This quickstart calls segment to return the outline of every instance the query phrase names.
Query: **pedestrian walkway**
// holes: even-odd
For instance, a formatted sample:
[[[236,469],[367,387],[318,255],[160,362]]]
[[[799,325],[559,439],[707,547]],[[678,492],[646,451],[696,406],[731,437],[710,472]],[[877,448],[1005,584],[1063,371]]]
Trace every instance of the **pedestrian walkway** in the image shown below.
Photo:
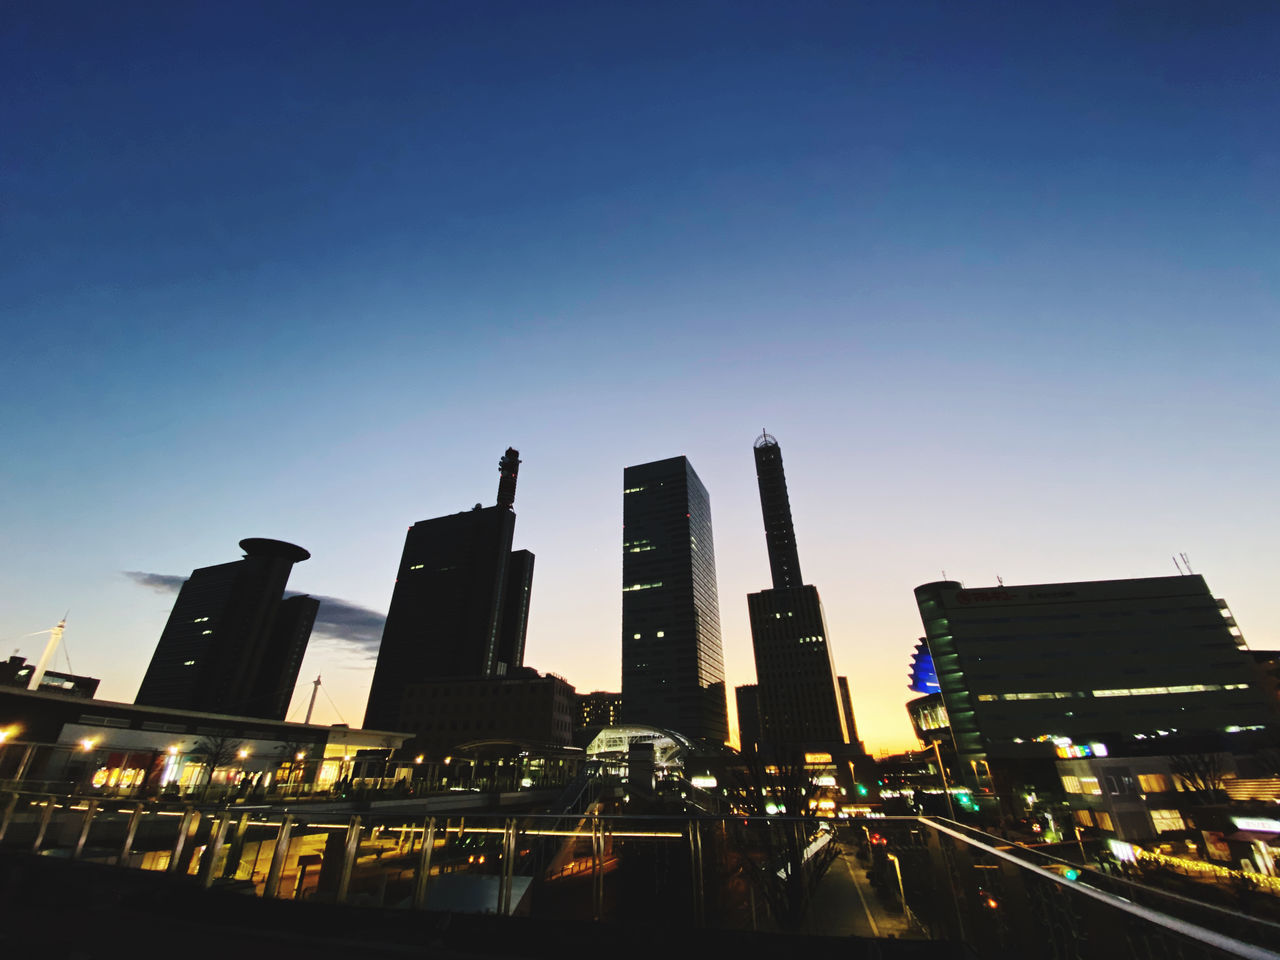
[[[867,878],[865,866],[858,861],[852,843],[842,844],[842,852],[832,863],[815,889],[803,932],[831,936],[847,936],[907,939],[924,939],[923,935],[909,924],[904,914],[888,910]]]

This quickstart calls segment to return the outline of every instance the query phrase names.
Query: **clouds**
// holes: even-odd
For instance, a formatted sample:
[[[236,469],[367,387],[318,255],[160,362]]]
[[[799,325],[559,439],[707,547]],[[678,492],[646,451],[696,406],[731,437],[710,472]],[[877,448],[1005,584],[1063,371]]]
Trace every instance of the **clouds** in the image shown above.
[[[368,658],[376,657],[385,621],[385,615],[338,598],[311,594],[320,602],[312,637],[337,642]],[[124,575],[140,585],[162,593],[177,593],[187,577],[136,571],[125,571]],[[286,591],[286,596],[302,595],[297,591]]]
[[[166,575],[136,571],[125,571],[124,575],[138,584],[152,589],[162,593],[171,593],[178,591],[187,578],[179,576]]]

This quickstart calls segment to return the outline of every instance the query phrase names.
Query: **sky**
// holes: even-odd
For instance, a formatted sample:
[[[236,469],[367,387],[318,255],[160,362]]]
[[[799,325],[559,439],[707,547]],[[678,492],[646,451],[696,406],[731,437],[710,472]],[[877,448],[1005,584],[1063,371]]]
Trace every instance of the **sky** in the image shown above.
[[[820,588],[837,669],[849,675],[861,736],[874,751],[911,747],[906,669],[920,629],[912,588],[945,575],[971,586],[1171,575],[1178,552],[1228,601],[1252,648],[1280,648],[1276,563],[1280,325],[1280,9],[1271,3],[553,2],[102,4],[53,1],[0,11],[0,652],[38,658],[46,631],[67,611],[66,651],[75,672],[102,678],[101,697],[131,701],[173,602],[172,586],[195,568],[237,559],[242,537],[282,538],[311,550],[289,586],[325,598],[289,718],[301,719],[314,676],[324,676],[314,720],[359,724],[406,527],[494,499],[501,451],[521,450],[516,546],[537,554],[526,661],[587,691],[620,686],[622,468],[686,454],[711,493],[727,680],[754,681],[745,595],[769,584],[751,445],[766,427],[783,448],[804,578]]]

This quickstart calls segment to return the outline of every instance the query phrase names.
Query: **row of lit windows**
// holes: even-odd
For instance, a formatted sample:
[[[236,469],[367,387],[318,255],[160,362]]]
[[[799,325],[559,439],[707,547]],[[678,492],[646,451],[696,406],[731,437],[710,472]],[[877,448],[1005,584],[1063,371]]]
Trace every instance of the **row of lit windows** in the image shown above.
[[[979,694],[977,699],[982,702],[1060,699],[1093,697],[1098,698],[1179,694],[1231,690],[1245,690],[1249,688],[1249,684],[1238,683],[1234,684],[1193,684],[1169,686],[1134,688],[1122,688],[1086,691],[1062,691]]]
[[[623,592],[630,592],[639,591],[663,587],[663,581],[648,583],[638,583],[623,587]]]

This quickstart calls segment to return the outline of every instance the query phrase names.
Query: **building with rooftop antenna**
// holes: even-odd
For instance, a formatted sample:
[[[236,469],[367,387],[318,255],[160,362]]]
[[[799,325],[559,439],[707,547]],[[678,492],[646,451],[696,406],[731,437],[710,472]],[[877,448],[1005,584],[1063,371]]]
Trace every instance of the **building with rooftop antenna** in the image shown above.
[[[416,730],[407,717],[406,694],[410,685],[451,678],[501,677],[522,667],[534,562],[532,552],[511,550],[516,517],[513,507],[520,461],[518,451],[509,447],[498,463],[500,475],[496,505],[421,521],[409,527],[384,630],[365,716],[365,727]]]
[[[247,538],[239,544],[245,555],[241,560],[194,570],[179,592],[135,700],[137,704],[284,720],[320,601],[308,596],[283,597],[292,566],[311,557],[308,551],[294,544],[266,538]]]
[[[785,758],[806,753],[863,754],[853,722],[851,703],[846,707],[835,672],[825,620],[817,588],[803,583],[780,446],[775,438],[764,431],[753,446],[773,588],[747,596],[756,666],[761,748],[764,753]]]

